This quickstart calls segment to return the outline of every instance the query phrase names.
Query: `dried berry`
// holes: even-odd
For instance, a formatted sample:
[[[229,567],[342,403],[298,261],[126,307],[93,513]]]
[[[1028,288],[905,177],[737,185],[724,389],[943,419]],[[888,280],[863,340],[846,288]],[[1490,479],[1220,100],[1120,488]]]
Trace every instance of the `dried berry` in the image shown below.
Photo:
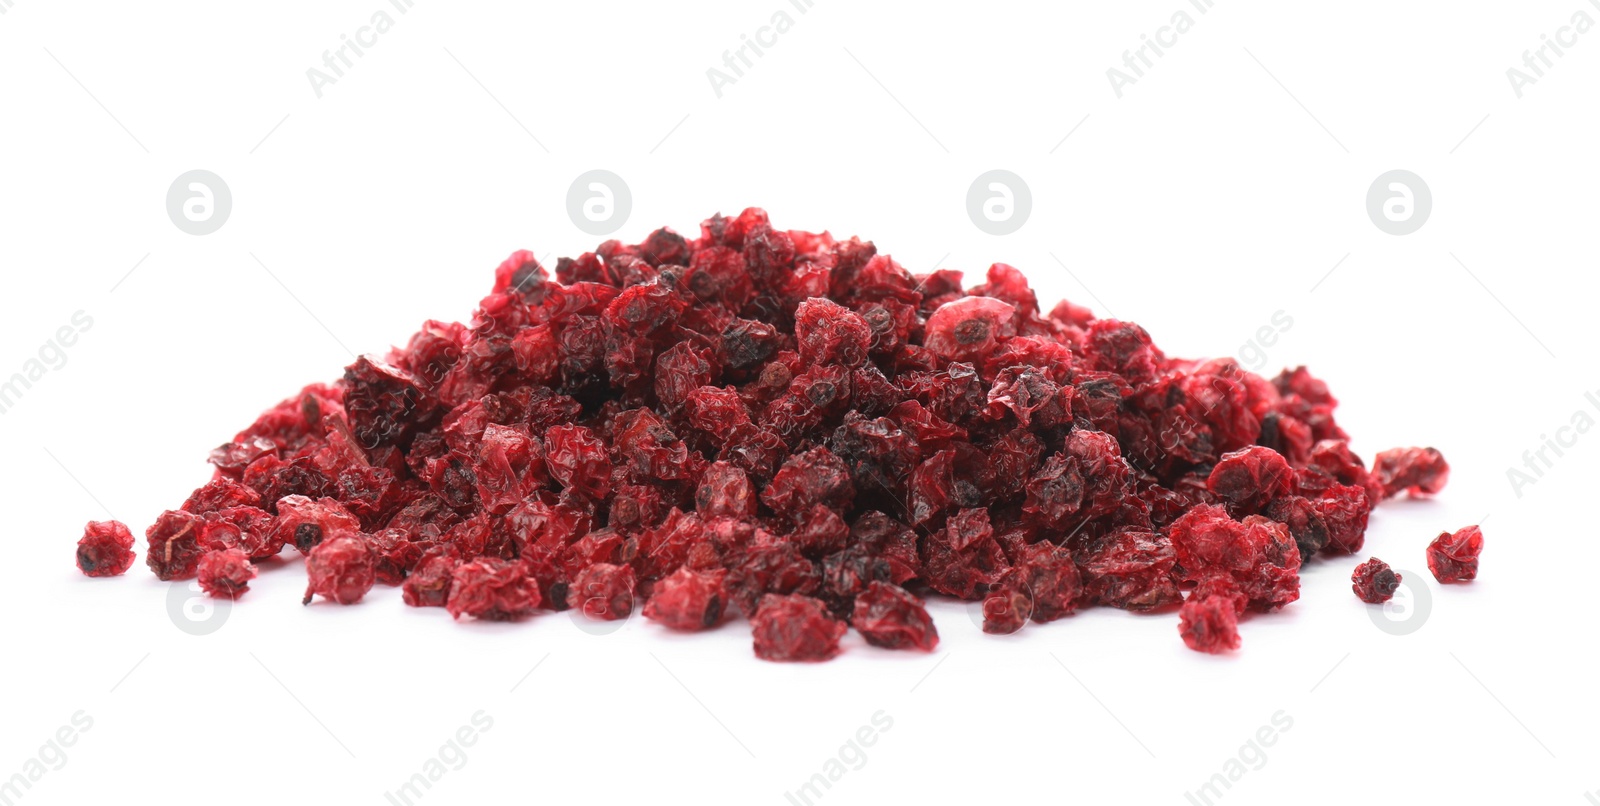
[[[895,585],[880,581],[872,581],[856,599],[850,622],[869,644],[890,649],[914,648],[924,651],[932,651],[938,643],[938,634],[921,600]]]
[[[95,577],[117,576],[126,572],[136,558],[133,549],[135,540],[127,526],[117,521],[88,522],[77,545],[76,560],[78,567],[86,576]]]
[[[210,550],[199,559],[197,569],[198,583],[203,591],[214,598],[237,599],[249,589],[249,581],[256,576],[256,570],[250,561],[250,555],[244,550],[237,548]]]
[[[359,602],[376,583],[376,555],[371,546],[360,535],[345,535],[327,539],[312,547],[306,558],[308,586],[302,602],[308,605],[315,594],[343,605]]]
[[[754,637],[754,650],[757,657],[772,661],[817,661],[829,659],[838,653],[840,640],[847,629],[846,623],[832,619],[821,601],[807,596],[769,594],[763,597],[751,620]]]
[[[1440,583],[1449,583],[1471,581],[1477,576],[1479,557],[1483,547],[1483,536],[1479,527],[1475,525],[1466,527],[1453,533],[1442,533],[1427,546],[1427,563],[1430,571]]]
[[[1391,569],[1389,565],[1376,558],[1369,558],[1367,561],[1357,566],[1352,575],[1353,591],[1364,602],[1371,604],[1381,604],[1390,600],[1404,577]]]
[[[454,569],[445,606],[452,617],[458,619],[463,615],[486,620],[502,621],[519,619],[533,614],[542,602],[537,581],[529,577],[518,563],[492,558],[481,558],[460,565]]]
[[[725,572],[720,570],[708,573],[695,572],[685,566],[656,584],[653,593],[643,609],[644,616],[671,629],[681,631],[699,631],[715,627],[723,616],[727,601],[724,579]]]
[[[146,563],[162,581],[193,578],[198,562],[206,547],[201,538],[203,518],[183,510],[170,510],[163,513],[147,531]]]
[[[415,568],[402,584],[403,602],[412,607],[445,607],[451,591],[455,568],[460,564],[451,556],[444,554],[435,554],[421,559]]]
[[[1190,596],[1180,609],[1180,633],[1184,642],[1190,649],[1211,654],[1218,654],[1239,648],[1240,640],[1237,630],[1237,611],[1225,596]]]
[[[1384,497],[1389,498],[1395,497],[1403,491],[1412,496],[1433,495],[1442,490],[1448,480],[1450,467],[1438,449],[1430,448],[1399,448],[1379,453],[1375,459],[1373,473],[1377,478]]]
[[[632,613],[634,605],[635,575],[631,566],[600,562],[589,566],[576,574],[568,592],[568,603],[589,618],[601,620],[624,620]]]

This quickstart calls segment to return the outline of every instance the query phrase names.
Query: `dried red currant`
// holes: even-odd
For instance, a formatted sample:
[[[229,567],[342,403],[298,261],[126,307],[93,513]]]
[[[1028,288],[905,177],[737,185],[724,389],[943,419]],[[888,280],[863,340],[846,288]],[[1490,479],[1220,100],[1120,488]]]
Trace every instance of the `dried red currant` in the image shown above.
[[[703,573],[684,567],[657,583],[642,612],[645,617],[678,631],[699,631],[715,627],[723,616],[727,601],[724,579],[725,572],[720,570]]]
[[[344,535],[324,540],[312,547],[306,558],[308,585],[302,604],[309,604],[315,594],[343,605],[359,602],[376,583],[376,554],[366,540],[358,535]]]
[[[249,581],[256,576],[256,570],[250,561],[250,555],[241,548],[209,550],[200,558],[197,568],[198,583],[203,591],[214,598],[237,599],[249,589]]]
[[[932,651],[938,643],[938,634],[922,600],[895,585],[880,581],[872,581],[856,599],[850,622],[869,644],[890,649],[914,648],[924,651]]]
[[[1441,453],[1433,448],[1413,448],[1393,449],[1379,453],[1375,459],[1373,473],[1377,478],[1385,498],[1392,498],[1405,491],[1412,496],[1436,494],[1443,489],[1448,480],[1450,468]]]
[[[127,526],[117,521],[88,522],[77,545],[76,560],[78,567],[86,576],[95,577],[117,576],[126,572],[136,558],[133,549],[135,540]]]
[[[1453,533],[1442,533],[1427,546],[1427,563],[1430,571],[1439,582],[1446,583],[1470,581],[1476,578],[1479,564],[1479,556],[1483,547],[1483,536],[1480,528],[1475,525],[1466,527]]]
[[[817,661],[830,659],[839,652],[839,642],[847,629],[846,623],[832,619],[822,602],[814,598],[796,594],[786,595],[769,594],[763,597],[751,620],[754,637],[754,650],[757,657],[772,661]]]
[[[1213,595],[1200,597],[1192,596],[1186,600],[1180,610],[1180,633],[1185,643],[1190,649],[1211,654],[1218,654],[1239,648],[1240,641],[1237,629],[1237,614],[1235,608],[1226,597]]]
[[[492,558],[480,558],[460,565],[454,569],[445,606],[453,618],[459,618],[463,615],[485,620],[501,621],[518,619],[533,614],[542,602],[537,581],[525,575],[523,567],[514,562]]]
[[[1392,570],[1389,565],[1376,558],[1369,558],[1367,561],[1357,566],[1352,575],[1352,588],[1359,599],[1370,604],[1379,604],[1390,601],[1403,579],[1402,575]]]

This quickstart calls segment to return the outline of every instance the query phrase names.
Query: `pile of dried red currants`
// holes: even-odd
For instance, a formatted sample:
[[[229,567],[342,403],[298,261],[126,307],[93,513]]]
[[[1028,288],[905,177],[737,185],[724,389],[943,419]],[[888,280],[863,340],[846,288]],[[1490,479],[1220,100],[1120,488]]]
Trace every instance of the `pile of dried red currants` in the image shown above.
[[[933,649],[939,638],[920,596],[932,593],[981,603],[985,632],[1007,633],[1097,604],[1141,612],[1178,608],[1185,643],[1209,652],[1237,647],[1240,614],[1278,609],[1299,597],[1299,568],[1315,555],[1358,552],[1372,507],[1389,496],[1438,492],[1449,468],[1432,448],[1383,452],[1371,471],[1349,449],[1327,387],[1301,368],[1265,380],[1229,360],[1168,358],[1138,324],[1102,318],[1066,301],[1044,311],[1019,271],[998,263],[972,288],[953,270],[914,275],[866,241],[773,228],[760,208],[711,218],[691,240],[663,227],[635,246],[609,241],[548,271],[527,251],[509,257],[469,325],[429,321],[404,347],[355,361],[337,383],[305,387],[210,455],[216,477],[147,530],[146,563],[163,580],[195,578],[211,596],[239,597],[263,561],[290,545],[306,556],[307,598],[356,603],[377,583],[401,586],[405,603],[482,619],[518,619],[542,610],[577,609],[592,619],[624,619],[635,610],[671,630],[711,630],[737,609],[751,622],[756,655],[775,661],[831,658],[849,626],[875,647]],[[95,524],[78,550],[89,574],[120,574],[133,560],[126,527]],[[1459,570],[1474,547],[1460,539],[1436,551],[1439,565]],[[1399,584],[1375,572],[1366,587]]]

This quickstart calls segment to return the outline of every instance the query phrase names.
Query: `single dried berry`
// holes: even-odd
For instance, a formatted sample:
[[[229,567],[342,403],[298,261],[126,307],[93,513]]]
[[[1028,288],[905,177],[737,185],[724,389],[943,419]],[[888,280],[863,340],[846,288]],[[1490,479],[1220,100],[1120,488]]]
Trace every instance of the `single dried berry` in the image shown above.
[[[1379,453],[1375,459],[1373,473],[1377,478],[1384,498],[1392,498],[1406,491],[1410,496],[1433,495],[1441,491],[1448,482],[1450,467],[1440,452],[1433,448],[1412,448],[1393,449]]]
[[[922,600],[895,585],[880,581],[872,581],[856,599],[850,622],[869,644],[890,649],[914,648],[924,651],[932,651],[938,644],[938,634]]]
[[[1440,583],[1449,583],[1471,581],[1477,576],[1479,557],[1483,547],[1483,536],[1479,527],[1475,525],[1466,527],[1453,533],[1442,533],[1427,547],[1427,563],[1430,571]]]
[[[568,592],[568,603],[589,618],[601,620],[624,620],[632,613],[634,605],[635,575],[632,566],[600,562],[589,566],[576,574]]]
[[[76,560],[77,566],[86,576],[95,577],[117,576],[126,572],[131,566],[135,558],[133,548],[135,540],[127,526],[117,521],[88,522],[77,545]]]
[[[1364,602],[1371,604],[1381,604],[1390,600],[1399,586],[1403,579],[1402,575],[1392,570],[1389,565],[1376,558],[1369,558],[1367,561],[1357,566],[1352,575],[1353,591]]]
[[[435,554],[421,559],[402,584],[403,602],[412,607],[445,607],[451,591],[454,572],[459,563],[451,556],[444,554]]]
[[[712,628],[718,624],[724,614],[728,598],[724,582],[725,572],[721,570],[703,573],[684,567],[658,582],[642,612],[645,617],[674,630],[683,631],[698,631]]]
[[[1211,654],[1218,654],[1239,648],[1240,640],[1237,630],[1237,614],[1235,606],[1225,596],[1212,595],[1208,596],[1192,596],[1185,601],[1179,612],[1180,622],[1179,628],[1183,641],[1190,649]]]
[[[814,598],[797,594],[785,595],[769,594],[763,597],[751,620],[756,656],[769,661],[818,661],[830,659],[839,652],[839,642],[847,629],[846,623],[832,619],[822,602]]]
[[[482,558],[458,565],[454,570],[445,607],[454,619],[465,615],[484,620],[502,621],[519,619],[533,614],[542,602],[537,581],[527,576],[522,567],[514,562],[491,558]]]
[[[345,535],[324,540],[312,548],[306,559],[308,585],[302,604],[309,604],[315,594],[343,605],[359,602],[376,582],[376,554],[364,538],[358,535]]]
[[[163,513],[147,531],[146,563],[159,578],[164,581],[194,578],[199,559],[206,549],[202,539],[203,518],[183,510],[170,510]]]
[[[256,576],[256,568],[250,563],[250,555],[241,548],[210,550],[200,558],[197,568],[198,583],[203,591],[214,598],[237,599],[249,589],[249,581]]]

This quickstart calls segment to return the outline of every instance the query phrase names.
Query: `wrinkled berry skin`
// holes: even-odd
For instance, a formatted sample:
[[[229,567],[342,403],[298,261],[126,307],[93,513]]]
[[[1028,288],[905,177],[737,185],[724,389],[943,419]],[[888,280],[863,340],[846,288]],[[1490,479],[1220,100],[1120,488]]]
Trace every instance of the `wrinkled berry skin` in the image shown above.
[[[687,632],[706,630],[716,626],[722,619],[728,599],[722,570],[703,574],[684,567],[658,582],[642,612],[645,617],[673,630]]]
[[[847,629],[846,623],[831,618],[824,604],[817,599],[797,594],[784,595],[768,594],[762,598],[751,620],[755,655],[763,660],[789,662],[829,660],[839,652],[839,642]]]
[[[1404,491],[1413,497],[1437,494],[1443,489],[1449,478],[1450,467],[1440,452],[1433,448],[1413,448],[1395,448],[1379,453],[1375,459],[1373,473],[1377,477],[1384,498],[1392,498]]]
[[[533,614],[542,602],[537,581],[527,576],[519,563],[490,558],[481,558],[461,565],[454,570],[446,606],[452,617],[459,619],[463,614],[484,620],[503,621],[519,619]]]
[[[856,600],[850,622],[870,645],[891,649],[915,648],[925,652],[931,652],[938,644],[938,633],[921,599],[890,583],[873,580]]]
[[[1237,630],[1237,615],[1235,607],[1223,596],[1190,596],[1180,609],[1180,633],[1184,642],[1190,649],[1210,654],[1220,654],[1239,648],[1240,640]]]
[[[633,611],[636,580],[632,566],[597,563],[585,569],[576,576],[568,591],[568,601],[571,606],[580,609],[585,616],[599,620],[625,620]]]
[[[455,568],[460,564],[452,557],[443,555],[434,555],[422,559],[402,583],[403,601],[410,607],[445,607],[451,592]]]
[[[160,580],[167,581],[194,578],[200,556],[204,553],[205,547],[201,539],[203,521],[202,517],[180,510],[170,510],[163,513],[147,531],[146,563]]]
[[[237,600],[249,587],[249,581],[256,576],[256,570],[250,561],[250,555],[242,549],[230,548],[209,551],[201,557],[197,567],[198,584],[205,593],[214,598]]]
[[[343,605],[358,603],[376,583],[376,554],[366,540],[359,536],[346,535],[325,540],[311,549],[305,560],[309,583],[302,604],[309,604],[315,594]]]
[[[1477,577],[1479,557],[1483,547],[1483,536],[1479,527],[1475,525],[1466,527],[1453,533],[1443,533],[1428,545],[1426,554],[1429,570],[1440,583],[1450,583],[1471,581]]]
[[[1381,604],[1390,600],[1404,577],[1391,569],[1389,565],[1376,558],[1369,558],[1367,561],[1357,566],[1352,575],[1352,588],[1358,598],[1369,604]]]
[[[77,545],[76,564],[83,574],[92,577],[105,577],[122,575],[131,567],[135,558],[134,546],[135,540],[127,526],[117,521],[88,522]]]

